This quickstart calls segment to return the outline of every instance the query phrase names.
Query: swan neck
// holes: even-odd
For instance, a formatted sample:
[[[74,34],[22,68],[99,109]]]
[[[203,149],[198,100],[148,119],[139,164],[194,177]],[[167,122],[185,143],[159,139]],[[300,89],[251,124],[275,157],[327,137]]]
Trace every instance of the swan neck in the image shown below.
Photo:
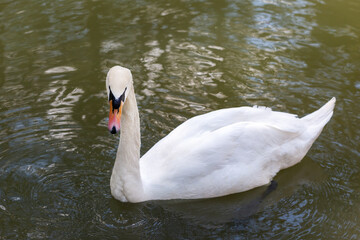
[[[139,163],[140,155],[140,123],[138,109],[134,91],[132,85],[129,90],[129,94],[124,104],[121,119],[120,139],[115,162],[110,182],[112,194],[115,198],[121,201],[139,202],[144,200],[144,194],[141,180]]]

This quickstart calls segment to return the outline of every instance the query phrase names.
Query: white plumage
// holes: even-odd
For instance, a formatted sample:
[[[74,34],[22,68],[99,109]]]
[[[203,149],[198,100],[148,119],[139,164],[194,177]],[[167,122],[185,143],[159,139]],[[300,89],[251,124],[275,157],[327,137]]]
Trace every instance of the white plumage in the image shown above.
[[[140,132],[138,112],[130,70],[117,66],[110,69],[106,81],[107,89],[119,88],[115,92],[124,92],[125,87],[128,91],[124,104],[121,120],[121,131],[119,147],[111,179],[111,188],[113,196],[117,199],[123,201],[137,202],[158,199],[191,199],[215,197],[245,191],[269,183],[278,171],[298,163],[305,155],[321,132],[326,123],[330,120],[336,100],[333,98],[319,110],[302,118],[292,114],[277,112],[265,107],[241,107],[218,110],[191,118],[179,126],[152,147],[140,160]]]

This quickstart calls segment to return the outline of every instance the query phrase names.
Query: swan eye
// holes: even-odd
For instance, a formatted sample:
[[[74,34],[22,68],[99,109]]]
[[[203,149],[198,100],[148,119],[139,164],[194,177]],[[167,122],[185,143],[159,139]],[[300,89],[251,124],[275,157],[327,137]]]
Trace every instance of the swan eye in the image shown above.
[[[120,97],[120,101],[125,102],[125,95],[127,88],[128,87],[126,87],[123,93]]]

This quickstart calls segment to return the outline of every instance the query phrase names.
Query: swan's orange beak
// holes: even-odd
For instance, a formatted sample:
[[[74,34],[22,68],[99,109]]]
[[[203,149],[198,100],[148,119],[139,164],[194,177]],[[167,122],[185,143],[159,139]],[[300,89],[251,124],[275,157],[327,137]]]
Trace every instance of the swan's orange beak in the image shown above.
[[[114,109],[113,106],[112,100],[109,101],[110,105],[110,109],[108,126],[109,132],[113,134],[117,133],[120,129],[120,123],[122,110],[123,104],[122,100],[119,107],[120,108]]]

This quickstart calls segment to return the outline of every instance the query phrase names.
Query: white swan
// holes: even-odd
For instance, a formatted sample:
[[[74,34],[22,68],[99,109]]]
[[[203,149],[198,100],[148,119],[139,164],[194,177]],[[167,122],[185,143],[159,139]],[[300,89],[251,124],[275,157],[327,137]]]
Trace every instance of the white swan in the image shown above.
[[[218,110],[191,118],[176,128],[172,132],[157,143],[140,159],[140,120],[133,85],[131,71],[118,65],[109,70],[106,80],[106,87],[110,105],[109,124],[109,130],[113,133],[119,132],[121,120],[121,131],[119,145],[110,183],[112,195],[117,199],[124,202],[140,202],[150,200],[210,198],[245,191],[263,185],[268,184],[279,170],[292,166],[300,161],[305,155],[332,115],[336,99],[332,99],[320,109],[302,118],[292,114],[273,111],[269,108],[259,107],[241,107]]]

